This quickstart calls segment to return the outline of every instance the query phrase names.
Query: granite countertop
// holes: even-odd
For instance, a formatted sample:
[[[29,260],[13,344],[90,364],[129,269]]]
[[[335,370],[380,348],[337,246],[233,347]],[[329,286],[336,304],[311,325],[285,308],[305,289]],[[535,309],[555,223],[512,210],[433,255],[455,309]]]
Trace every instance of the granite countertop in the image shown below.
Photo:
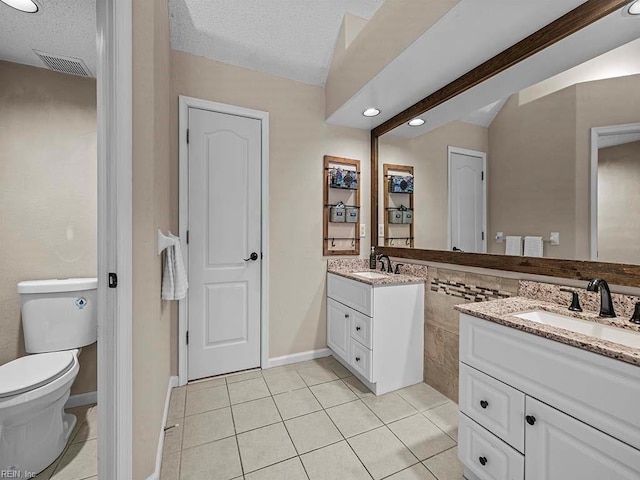
[[[523,297],[513,297],[511,298],[479,303],[459,305],[454,308],[460,312],[503,325],[589,351],[632,364],[640,366],[640,349],[563,329],[553,326],[515,317],[514,314],[534,310],[542,310],[557,314],[616,327],[640,333],[640,327],[629,322],[623,317],[612,319],[600,318],[596,312],[573,312],[564,307],[557,304]]]
[[[404,274],[391,274],[375,270],[371,270],[367,268],[359,269],[334,267],[330,267],[327,271],[330,273],[334,274],[353,280],[373,286],[384,286],[417,283],[425,283],[426,279],[421,277]],[[385,275],[385,277],[372,279],[354,275],[357,272],[364,272],[369,271]]]

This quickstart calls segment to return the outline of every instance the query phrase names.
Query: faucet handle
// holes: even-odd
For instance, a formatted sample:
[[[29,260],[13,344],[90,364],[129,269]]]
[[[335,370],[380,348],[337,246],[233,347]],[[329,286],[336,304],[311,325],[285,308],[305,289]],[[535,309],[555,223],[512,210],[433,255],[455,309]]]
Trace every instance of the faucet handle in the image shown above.
[[[405,265],[401,263],[397,263],[395,267],[395,269],[394,273],[396,274],[400,274],[400,272],[399,267]]]
[[[560,291],[562,292],[571,293],[572,295],[572,301],[571,305],[568,309],[571,311],[580,312],[584,311],[583,310],[580,304],[578,293],[577,291],[572,289],[566,288],[561,288]]]
[[[635,324],[640,325],[640,302],[636,302],[635,309],[633,314],[630,320],[629,319],[630,322]]]

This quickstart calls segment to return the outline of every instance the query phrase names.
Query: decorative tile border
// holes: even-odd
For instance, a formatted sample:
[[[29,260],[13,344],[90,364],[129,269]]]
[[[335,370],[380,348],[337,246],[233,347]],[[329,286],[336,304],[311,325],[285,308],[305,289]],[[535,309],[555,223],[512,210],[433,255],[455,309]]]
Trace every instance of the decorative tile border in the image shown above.
[[[482,287],[474,285],[470,285],[460,282],[442,280],[438,278],[432,278],[430,286],[431,291],[439,293],[443,293],[447,295],[464,299],[473,302],[479,302],[502,299],[512,297],[511,293],[494,289]]]

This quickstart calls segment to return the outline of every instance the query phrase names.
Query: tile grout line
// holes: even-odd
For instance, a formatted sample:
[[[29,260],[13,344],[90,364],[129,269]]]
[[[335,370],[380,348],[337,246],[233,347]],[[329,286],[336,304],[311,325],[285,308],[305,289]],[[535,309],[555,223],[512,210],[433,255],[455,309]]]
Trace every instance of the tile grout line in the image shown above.
[[[229,390],[229,385],[225,379],[225,384],[227,392],[227,396],[229,400],[229,406],[232,422],[236,446],[238,453],[238,458],[240,462],[241,470],[241,476],[243,479],[245,474],[241,451],[239,445],[238,435],[235,424],[235,419],[231,402]],[[231,437],[226,437],[229,438]]]

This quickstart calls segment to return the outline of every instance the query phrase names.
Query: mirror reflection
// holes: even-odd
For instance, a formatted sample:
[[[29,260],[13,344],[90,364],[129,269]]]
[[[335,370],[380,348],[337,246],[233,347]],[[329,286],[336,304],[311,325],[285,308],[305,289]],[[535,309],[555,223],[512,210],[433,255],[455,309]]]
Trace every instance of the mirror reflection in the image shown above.
[[[438,114],[422,116],[424,125],[403,124],[379,139],[379,193],[380,245],[397,247],[532,256],[640,264],[640,210],[637,206],[640,197],[640,40],[636,40],[578,66],[494,102],[479,110],[466,112],[453,122],[440,120]]]

